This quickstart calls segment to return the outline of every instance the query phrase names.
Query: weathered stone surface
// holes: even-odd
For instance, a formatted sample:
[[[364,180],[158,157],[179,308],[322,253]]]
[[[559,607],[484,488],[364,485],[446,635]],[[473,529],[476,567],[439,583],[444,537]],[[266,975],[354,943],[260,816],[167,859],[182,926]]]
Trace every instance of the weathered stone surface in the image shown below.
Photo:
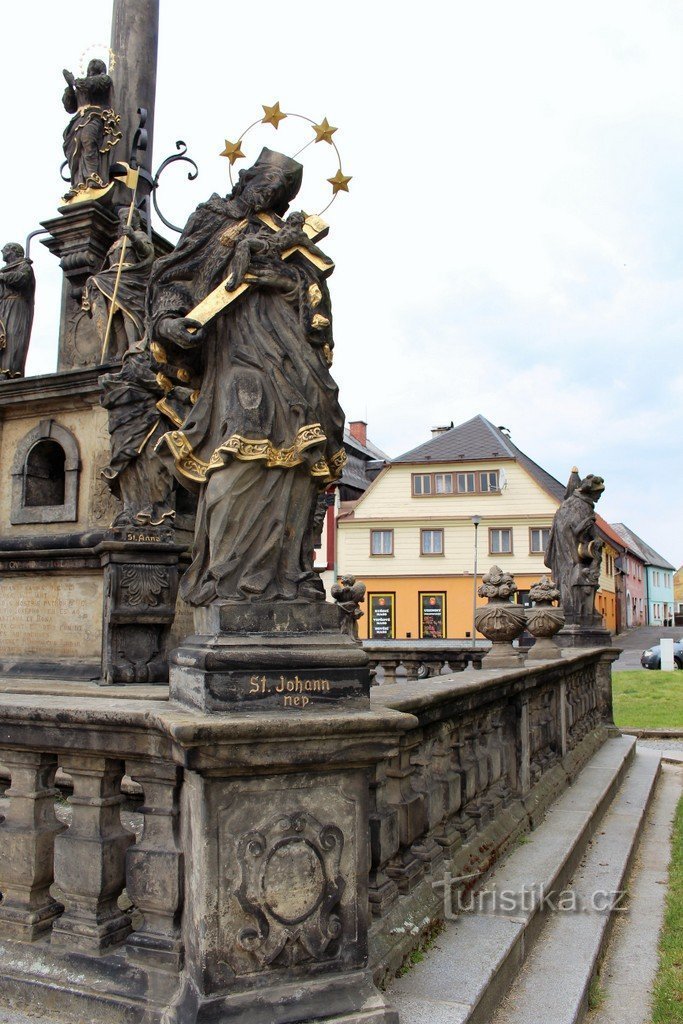
[[[520,670],[470,672],[374,689],[374,711],[326,710],[205,715],[171,702],[0,693],[1,750],[57,750],[68,774],[85,770],[90,781],[78,783],[71,826],[57,840],[57,850],[74,827],[71,863],[88,861],[88,897],[76,914],[74,880],[57,881],[82,928],[58,943],[33,943],[31,957],[19,955],[27,943],[0,941],[4,990],[66,1008],[89,1019],[99,1019],[104,999],[113,1020],[159,1024],[171,1002],[179,1024],[249,1015],[259,1024],[290,1024],[297,1020],[389,1021],[393,1017],[369,982],[366,954],[376,978],[392,973],[443,913],[442,895],[433,888],[445,856],[451,860],[451,873],[484,879],[521,833],[534,826],[609,733],[608,667],[613,651],[582,651]],[[106,953],[111,894],[123,885],[120,846],[127,842],[118,818],[106,819],[120,800],[120,774],[125,769],[143,786],[145,830],[139,843],[127,851],[125,884],[134,904],[143,910],[144,924],[126,940],[128,955]],[[92,918],[98,900],[104,907],[103,931]],[[50,976],[49,994],[43,992],[39,979]],[[78,954],[72,952],[75,934],[84,944]],[[92,884],[93,864],[99,880],[98,897]]]
[[[195,625],[201,632],[185,641],[170,657],[170,695],[173,700],[204,711],[296,709],[310,711],[337,703],[369,706],[369,658],[352,637],[341,632],[340,624],[343,614],[339,606],[321,602],[289,602],[219,605],[195,610]]]
[[[75,573],[71,576],[36,573],[0,577],[0,657],[89,658],[99,658],[101,640],[102,578],[91,573]]]
[[[57,792],[53,784],[58,761],[56,755],[21,751],[7,751],[1,757],[11,773],[11,785],[6,794],[10,800],[10,811],[0,831],[0,889],[2,896],[0,907],[0,928],[5,936],[30,942],[49,930],[63,908],[49,893],[53,878],[54,841],[63,828],[54,815],[54,802]]]
[[[125,853],[135,837],[121,825],[120,810],[122,799],[120,785],[124,772],[124,762],[116,759],[76,753],[62,756],[61,765],[73,780],[73,794],[68,801],[72,811],[72,820],[68,829],[58,837],[55,843],[55,881],[63,895],[65,910],[52,929],[51,943],[65,950],[97,954],[121,943],[131,931],[130,917],[119,909],[117,901],[125,885]]]
[[[126,539],[137,534],[133,531],[113,532],[111,538],[96,547],[104,572],[104,602],[102,612],[102,677],[105,684],[164,683],[168,680],[168,643],[175,608],[178,585],[178,561],[185,548],[173,543],[172,534],[150,528],[139,533],[144,540],[135,541]]]

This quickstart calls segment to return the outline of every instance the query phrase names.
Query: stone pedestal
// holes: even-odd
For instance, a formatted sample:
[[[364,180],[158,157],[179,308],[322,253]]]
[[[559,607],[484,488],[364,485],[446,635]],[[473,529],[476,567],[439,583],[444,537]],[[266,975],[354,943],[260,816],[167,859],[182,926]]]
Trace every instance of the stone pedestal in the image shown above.
[[[344,614],[337,605],[321,602],[297,602],[224,604],[194,611],[197,635],[190,637],[170,656],[170,698],[195,709],[209,712],[243,710],[255,711],[308,709],[333,706],[368,707],[370,685],[369,659],[358,642],[340,631]]]
[[[117,235],[117,220],[108,205],[95,201],[89,201],[71,206],[62,207],[58,216],[42,222],[42,226],[51,234],[41,242],[60,260],[60,266],[64,273],[59,339],[58,370],[101,364],[101,343],[92,319],[81,307],[83,290],[88,277],[100,269],[108,250]]]
[[[612,643],[612,638],[610,632],[601,626],[589,626],[573,624],[566,624],[555,636],[555,643],[562,648],[589,647],[609,647]]]
[[[129,194],[119,197],[115,191],[100,199],[60,207],[59,216],[41,222],[50,235],[40,241],[59,259],[64,275],[59,333],[58,370],[100,365],[102,361],[102,342],[91,317],[81,306],[84,287],[87,278],[101,269],[108,250],[117,237],[118,223],[113,208],[116,203],[126,204],[130,201]],[[152,237],[157,257],[167,254],[174,246],[154,231]],[[121,357],[123,353],[109,352],[108,359],[113,361]]]
[[[253,716],[232,720],[228,744],[208,746],[207,719],[199,719],[196,729],[187,723],[182,734],[193,770],[186,768],[181,801],[181,844],[185,854],[185,904],[189,911],[184,918],[185,973],[174,1020],[187,1024],[208,1020],[248,1020],[253,1024],[286,1024],[296,1021],[360,1024],[397,1024],[398,1019],[373,984],[368,965],[368,767],[397,744],[396,728],[406,716],[388,722],[386,713],[318,715],[310,712],[291,718],[268,714],[259,719],[262,742],[257,741]]]
[[[111,538],[100,543],[95,549],[104,570],[104,594],[102,620],[102,679],[104,684],[165,683],[168,679],[168,645],[170,632],[174,619],[179,575],[178,564],[185,547],[174,543],[171,531],[158,531],[153,528],[141,528],[132,530],[112,531]]]

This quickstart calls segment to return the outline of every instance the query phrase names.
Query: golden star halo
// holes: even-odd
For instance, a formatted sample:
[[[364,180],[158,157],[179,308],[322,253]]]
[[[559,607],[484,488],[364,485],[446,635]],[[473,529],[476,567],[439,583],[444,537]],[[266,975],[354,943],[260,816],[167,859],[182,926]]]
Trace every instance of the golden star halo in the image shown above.
[[[323,141],[332,144],[332,136],[338,129],[330,125],[326,117],[325,116],[320,124],[313,124],[313,128],[316,134],[316,143]]]
[[[242,143],[242,139],[239,139],[235,144],[226,139],[225,142],[225,149],[220,154],[220,155],[228,158],[232,167],[237,159],[244,158],[245,155],[241,148]]]
[[[266,105],[262,105],[264,112],[264,116],[261,123],[272,124],[276,130],[279,126],[279,122],[287,117],[286,113],[281,112],[279,101],[276,101],[274,105],[270,106]]]
[[[248,133],[261,124],[270,124],[277,130],[281,121],[290,117],[305,121],[312,127],[315,137],[301,147],[291,158],[295,159],[312,144],[325,141],[334,149],[338,163],[338,168],[334,176],[326,179],[332,186],[332,198],[318,215],[322,215],[335,200],[339,192],[349,192],[349,184],[353,177],[342,172],[341,157],[337,145],[332,137],[339,129],[331,124],[326,116],[318,122],[301,114],[281,111],[279,100],[271,105],[261,104],[265,115],[251,123],[241,134],[236,144],[226,140],[225,149],[220,155],[228,158],[230,167],[229,171],[230,183],[234,186],[232,167],[237,160],[245,158],[245,154],[242,150],[243,143]]]

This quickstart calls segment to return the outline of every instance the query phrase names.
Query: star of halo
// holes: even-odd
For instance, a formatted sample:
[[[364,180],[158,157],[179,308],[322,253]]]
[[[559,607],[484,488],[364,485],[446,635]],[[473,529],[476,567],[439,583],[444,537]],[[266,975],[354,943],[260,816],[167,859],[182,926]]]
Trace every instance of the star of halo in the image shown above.
[[[320,124],[315,124],[312,126],[316,134],[316,143],[323,141],[332,144],[332,136],[337,130],[337,128],[330,125],[326,117],[325,116]]]
[[[327,179],[332,186],[333,190],[333,195],[336,195],[339,191],[349,192],[348,183],[352,180],[352,176],[345,176],[340,167],[336,174],[332,177]]]
[[[279,102],[278,100],[274,105],[270,106],[266,105],[262,105],[265,115],[262,120],[262,123],[271,124],[277,129],[279,126],[279,122],[287,117],[287,114],[281,112]]]
[[[225,142],[225,149],[220,154],[220,155],[228,158],[231,166],[235,163],[237,159],[244,158],[245,155],[241,149],[242,139],[239,139],[235,144],[226,139]]]

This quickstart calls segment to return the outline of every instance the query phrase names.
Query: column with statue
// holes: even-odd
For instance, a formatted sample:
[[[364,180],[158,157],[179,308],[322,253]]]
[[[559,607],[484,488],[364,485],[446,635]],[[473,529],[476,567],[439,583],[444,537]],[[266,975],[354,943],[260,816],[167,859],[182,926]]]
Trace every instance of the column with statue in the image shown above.
[[[339,477],[346,458],[343,445],[344,416],[331,370],[334,345],[328,279],[334,265],[317,245],[329,230],[320,217],[290,210],[302,186],[304,167],[293,156],[257,146],[258,158],[239,175],[227,197],[212,195],[191,216],[173,253],[154,263],[147,293],[146,343],[174,387],[184,382],[192,389],[191,405],[181,422],[158,441],[155,449],[171,458],[178,482],[198,495],[192,562],[181,583],[182,598],[194,609],[195,633],[170,654],[170,706],[185,712],[184,736],[199,735],[207,716],[223,718],[235,734],[244,734],[244,760],[224,759],[220,749],[197,753],[183,777],[188,827],[185,837],[187,922],[185,979],[180,1000],[188,1021],[248,1014],[256,1022],[279,1024],[295,1020],[387,1024],[397,1019],[373,984],[367,966],[368,899],[367,772],[397,726],[394,717],[370,709],[368,659],[354,633],[363,584],[337,587],[330,603],[312,563],[319,494]],[[336,157],[336,173],[329,178],[334,196],[349,189],[329,123],[282,112],[278,103],[265,107],[259,126],[305,128],[300,143],[327,142]],[[245,133],[224,148],[231,166],[250,149]],[[378,745],[362,734],[371,721],[383,736]],[[263,730],[277,730],[279,743],[257,739]]]

